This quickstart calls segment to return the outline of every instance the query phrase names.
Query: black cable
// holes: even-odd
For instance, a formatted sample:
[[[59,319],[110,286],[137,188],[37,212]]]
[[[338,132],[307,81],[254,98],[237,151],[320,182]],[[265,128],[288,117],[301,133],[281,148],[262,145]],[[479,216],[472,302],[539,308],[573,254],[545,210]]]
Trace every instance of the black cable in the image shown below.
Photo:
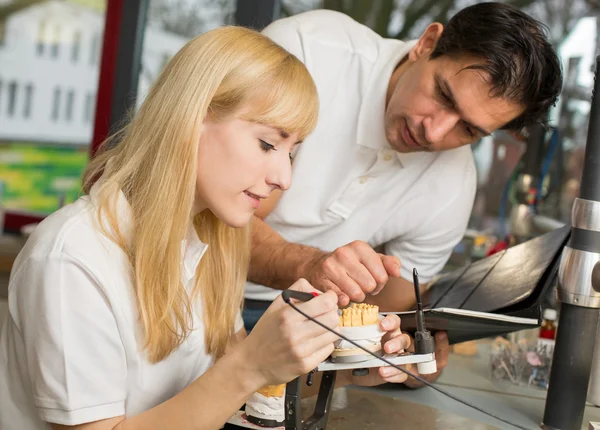
[[[305,313],[294,305],[291,301],[289,297],[284,297],[284,301],[290,305],[295,310],[306,318],[338,336],[339,337],[344,340],[351,343],[351,344],[378,359],[414,378],[424,384],[456,401],[474,409],[497,420],[522,430],[531,430],[527,428],[511,422],[495,415],[467,402],[440,388],[420,377],[392,363],[383,357],[378,356],[360,345],[333,330]]]

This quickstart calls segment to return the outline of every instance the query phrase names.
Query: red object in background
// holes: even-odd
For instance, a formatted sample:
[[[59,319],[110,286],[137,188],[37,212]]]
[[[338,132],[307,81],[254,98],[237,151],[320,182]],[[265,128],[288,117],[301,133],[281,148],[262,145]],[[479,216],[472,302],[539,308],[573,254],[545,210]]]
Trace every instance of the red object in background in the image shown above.
[[[554,340],[556,335],[556,329],[542,329],[544,328],[540,329],[539,338],[549,339]]]
[[[508,241],[506,240],[502,240],[497,243],[492,247],[490,248],[486,254],[486,258],[492,255],[502,251],[508,249]]]
[[[107,0],[107,5],[101,62],[97,95],[93,137],[90,146],[90,158],[94,155],[100,145],[108,136],[109,132],[114,83],[117,64],[117,57],[119,41],[119,33],[125,0]]]
[[[543,320],[542,324],[540,328],[539,337],[541,339],[546,339],[555,340],[557,327],[556,325],[557,311],[550,308],[544,310],[543,316]]]

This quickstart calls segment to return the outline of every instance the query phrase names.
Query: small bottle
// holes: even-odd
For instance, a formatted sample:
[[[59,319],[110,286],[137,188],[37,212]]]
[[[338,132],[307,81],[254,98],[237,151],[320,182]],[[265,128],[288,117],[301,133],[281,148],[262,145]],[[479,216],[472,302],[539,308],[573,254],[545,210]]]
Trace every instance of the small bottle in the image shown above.
[[[543,321],[540,330],[539,334],[539,338],[544,339],[548,339],[555,340],[556,336],[556,325],[557,311],[550,308],[546,308],[543,313]]]

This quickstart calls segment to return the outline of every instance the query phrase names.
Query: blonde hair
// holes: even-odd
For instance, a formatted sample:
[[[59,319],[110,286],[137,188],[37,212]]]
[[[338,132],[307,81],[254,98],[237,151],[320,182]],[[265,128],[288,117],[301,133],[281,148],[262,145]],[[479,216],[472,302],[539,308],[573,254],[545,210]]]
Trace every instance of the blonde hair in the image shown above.
[[[187,336],[191,329],[193,302],[200,293],[204,308],[206,350],[215,358],[222,355],[234,335],[234,322],[243,302],[243,291],[248,269],[250,251],[249,226],[238,229],[227,226],[208,210],[191,217],[195,193],[198,144],[204,118],[223,119],[236,115],[244,108],[244,119],[269,125],[290,133],[299,131],[301,140],[315,127],[318,113],[318,100],[315,85],[303,64],[295,57],[260,33],[240,27],[223,27],[203,34],[187,43],[168,63],[129,125],[106,141],[100,154],[91,161],[84,175],[84,190],[87,194],[98,177],[98,218],[108,221],[108,228],[100,222],[101,229],[126,252],[134,270],[136,300],[145,337],[145,349],[151,362],[163,361]],[[192,294],[188,294],[180,280],[181,245],[191,221],[201,241],[209,246],[196,271],[196,281]],[[119,191],[123,192],[131,206],[133,221],[133,241],[128,243],[119,228],[114,208]]]

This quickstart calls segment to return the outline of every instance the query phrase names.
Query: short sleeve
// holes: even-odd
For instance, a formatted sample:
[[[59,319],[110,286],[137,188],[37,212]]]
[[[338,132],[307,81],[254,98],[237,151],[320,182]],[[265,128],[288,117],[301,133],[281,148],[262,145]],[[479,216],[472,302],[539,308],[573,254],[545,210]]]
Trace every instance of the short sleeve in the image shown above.
[[[86,269],[85,265],[70,256],[56,252],[47,256],[31,258],[23,264],[10,282],[10,301],[11,311],[24,345],[23,367],[30,385],[39,416],[45,422],[67,425],[74,425],[124,415],[125,407],[127,370],[124,349],[112,309],[97,279]]]
[[[385,244],[385,254],[397,256],[401,261],[401,277],[412,282],[412,269],[417,267],[420,282],[424,284],[429,283],[443,268],[454,248],[463,237],[467,227],[472,209],[476,190],[475,171],[474,165],[466,171],[462,186],[457,191],[454,198],[447,205],[438,207],[432,202],[431,207],[434,211],[424,218],[419,231],[407,237],[400,237]]]

